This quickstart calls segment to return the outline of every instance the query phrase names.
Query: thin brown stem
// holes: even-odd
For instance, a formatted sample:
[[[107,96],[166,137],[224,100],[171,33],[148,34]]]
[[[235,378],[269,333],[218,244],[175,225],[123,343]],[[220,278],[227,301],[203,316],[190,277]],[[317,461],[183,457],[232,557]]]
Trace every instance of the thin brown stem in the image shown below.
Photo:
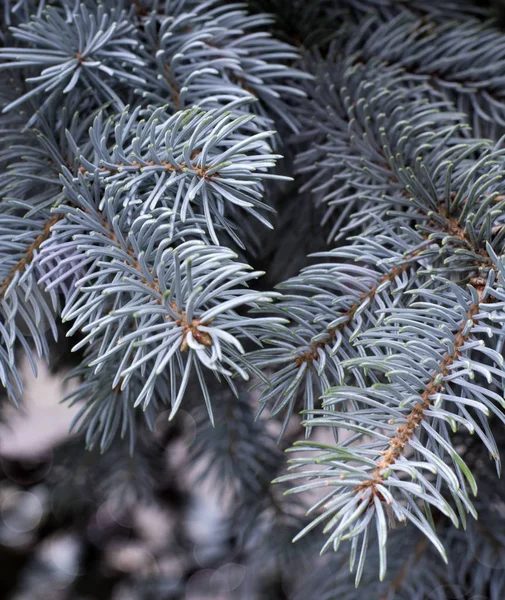
[[[335,327],[327,330],[328,338],[311,344],[309,349],[299,354],[294,358],[294,362],[299,366],[306,362],[311,362],[318,359],[318,354],[317,350],[324,347],[333,342],[337,331],[341,331],[351,323],[359,307],[367,300],[373,301],[378,287],[388,281],[393,281],[395,277],[406,271],[411,264],[407,262],[402,265],[394,268],[383,276],[376,285],[366,292],[361,295],[358,301],[355,302],[341,315],[348,318]],[[445,233],[460,240],[466,245],[467,249],[471,251],[482,258],[480,265],[484,265],[489,268],[496,267],[485,249],[475,247],[456,217],[452,217],[447,215],[444,207],[440,207],[439,214],[444,219],[444,224],[441,228],[439,223],[437,223],[441,232]],[[480,296],[486,284],[486,280],[477,276],[470,278],[470,282],[477,290]],[[418,250],[406,256],[407,260],[420,255],[422,251]],[[494,199],[496,203],[502,201],[504,197],[500,196]]]
[[[318,358],[318,354],[317,350],[326,346],[334,340],[337,332],[342,330],[350,324],[360,306],[366,301],[373,301],[379,287],[385,283],[394,281],[395,278],[405,272],[410,267],[410,261],[399,266],[395,266],[381,277],[377,283],[367,291],[362,294],[357,301],[352,304],[341,316],[347,319],[334,327],[327,329],[328,338],[311,344],[308,350],[296,356],[294,361],[300,367],[304,362],[312,362]],[[406,261],[417,257],[421,254],[421,250],[416,250],[405,257]]]
[[[449,235],[461,241],[467,248],[469,250],[480,257],[479,263],[488,266],[493,266],[492,261],[485,249],[476,247],[466,233],[463,227],[461,227],[458,217],[448,215],[444,206],[440,206],[438,214],[444,219],[444,225],[440,227],[440,231]]]
[[[431,397],[444,390],[444,382],[439,380],[439,375],[448,376],[451,367],[460,355],[462,347],[470,337],[471,333],[463,334],[464,329],[468,326],[468,321],[472,321],[479,312],[480,304],[472,304],[469,309],[455,337],[454,348],[452,354],[446,353],[441,361],[439,370],[432,377],[421,396],[421,400],[415,404],[413,408],[406,418],[406,422],[396,428],[395,433],[390,439],[388,449],[382,452],[382,457],[378,462],[372,474],[372,479],[356,487],[356,491],[360,492],[372,488],[373,493],[377,494],[376,486],[384,482],[382,471],[393,465],[403,453],[408,442],[412,439],[425,416],[425,412],[429,409],[432,403]]]
[[[160,166],[169,171],[174,172],[181,173],[188,170],[190,167],[182,163],[178,163],[178,167],[176,167],[172,164],[165,161],[158,163],[151,161],[145,161],[145,166],[137,161],[133,161],[127,164],[123,163],[119,163],[115,165],[115,168],[101,167],[97,167],[97,170],[101,172],[109,172],[116,175],[119,171],[119,168],[126,167],[135,167],[140,170],[146,166]],[[207,172],[210,167],[197,167],[192,165],[192,167],[197,173],[201,177],[205,179],[219,178],[220,176],[218,172],[208,176]],[[84,175],[90,172],[82,166],[77,170]],[[198,151],[194,151],[191,157],[193,160],[200,152]]]
[[[44,224],[42,232],[40,233],[26,249],[24,256],[13,266],[8,276],[3,281],[0,286],[0,300],[4,297],[7,290],[18,273],[22,274],[31,263],[33,260],[36,252],[40,247],[44,241],[48,239],[51,233],[52,227],[63,218],[63,215],[59,214],[53,216]]]
[[[212,337],[207,333],[199,330],[198,327],[204,324],[199,318],[188,321],[187,316],[185,311],[179,311],[175,302],[171,302],[170,306],[177,315],[175,318],[168,314],[165,319],[174,321],[178,326],[182,327],[182,339],[180,348],[182,352],[188,350],[187,336],[190,332],[196,341],[203,345],[208,346],[212,346]],[[144,276],[141,265],[134,253],[131,247],[127,251],[132,260],[132,265],[136,271],[140,274],[139,280],[157,294],[156,302],[162,306],[162,293],[159,286],[159,282],[157,277],[153,277],[153,282],[148,281]],[[102,213],[99,213],[103,220],[103,224],[107,231],[111,240],[116,244],[119,244],[116,234],[105,219]],[[205,322],[206,325],[210,324],[212,320]]]

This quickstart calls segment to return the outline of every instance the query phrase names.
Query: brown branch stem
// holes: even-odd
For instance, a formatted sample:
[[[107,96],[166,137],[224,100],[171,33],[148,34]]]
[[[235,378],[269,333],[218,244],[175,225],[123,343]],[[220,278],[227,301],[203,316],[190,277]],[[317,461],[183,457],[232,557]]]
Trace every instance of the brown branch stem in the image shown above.
[[[40,247],[44,241],[48,239],[51,233],[52,227],[63,218],[63,215],[59,214],[53,216],[44,224],[42,232],[36,236],[32,243],[27,247],[24,255],[12,268],[8,276],[3,281],[0,286],[0,300],[4,297],[7,290],[18,273],[22,274],[30,263],[33,261],[35,253]]]
[[[354,302],[342,316],[348,318],[337,326],[327,330],[328,338],[311,344],[308,350],[298,354],[293,360],[299,368],[304,362],[311,362],[318,359],[318,354],[317,350],[324,347],[329,344],[335,339],[335,335],[337,331],[341,331],[351,323],[359,307],[367,300],[372,301],[375,296],[377,287],[388,281],[393,281],[395,277],[404,272],[408,269],[410,263],[405,263],[402,265],[394,268],[383,276],[369,291],[363,293],[356,302]],[[440,231],[460,240],[475,254],[482,257],[481,263],[490,268],[494,268],[495,266],[491,258],[484,249],[475,248],[458,219],[447,215],[445,207],[441,206],[439,210],[439,214],[444,220],[444,225]],[[486,281],[478,277],[473,277],[470,281],[477,289],[480,295],[485,285]],[[419,256],[422,250],[418,250],[406,256],[406,260]],[[495,200],[496,203],[503,200],[504,196],[498,196]]]
[[[299,367],[305,362],[311,362],[319,357],[317,350],[324,347],[332,342],[335,338],[337,331],[341,331],[351,323],[358,309],[364,302],[368,300],[372,301],[377,293],[377,289],[386,282],[391,282],[398,276],[406,271],[410,265],[409,261],[399,266],[394,266],[391,270],[384,274],[374,286],[362,294],[357,301],[352,304],[341,316],[347,319],[334,327],[327,329],[328,339],[319,341],[311,344],[308,350],[296,356],[294,361]],[[421,250],[417,250],[404,257],[407,260],[417,257],[421,254]]]
[[[195,340],[202,345],[208,346],[212,346],[212,337],[207,333],[199,330],[198,327],[204,324],[200,319],[194,319],[189,322],[185,311],[179,311],[175,302],[173,300],[170,305],[178,317],[174,318],[168,313],[165,319],[174,321],[178,326],[182,327],[182,339],[180,348],[182,352],[188,349],[187,336],[190,332]],[[153,276],[153,283],[149,282],[144,276],[141,265],[134,253],[130,246],[127,251],[133,262],[133,267],[140,275],[140,281],[159,296],[155,301],[162,306],[162,293],[159,286],[159,282],[157,277]],[[103,220],[103,224],[109,235],[109,239],[119,246],[119,241],[115,233],[101,212],[99,213]],[[213,320],[209,320],[206,324],[210,324]]]
[[[440,375],[447,376],[450,368],[459,357],[462,347],[472,334],[462,334],[469,320],[473,320],[480,310],[480,304],[472,304],[455,337],[454,348],[452,354],[446,353],[441,361],[439,371],[434,374],[421,395],[421,400],[415,404],[413,408],[406,418],[406,422],[397,427],[394,434],[390,439],[388,449],[382,452],[382,457],[378,462],[370,480],[356,487],[356,491],[360,492],[372,488],[373,493],[377,494],[376,486],[384,482],[382,471],[393,465],[403,453],[406,446],[413,437],[417,429],[424,418],[424,414],[428,410],[432,403],[431,397],[444,389],[444,383],[438,379]]]
[[[118,174],[120,168],[129,167],[135,167],[139,169],[145,168],[147,166],[162,167],[168,171],[180,173],[189,170],[190,167],[182,163],[178,163],[178,169],[172,164],[165,161],[158,163],[151,161],[145,161],[146,164],[144,165],[137,161],[133,161],[129,163],[119,163],[115,165],[115,168],[103,167],[97,167],[97,170],[101,172],[109,172],[113,174]],[[192,166],[199,176],[205,179],[219,178],[220,176],[218,172],[211,175],[207,175],[207,172],[211,167],[198,167]],[[81,165],[78,170],[81,174],[85,175],[90,172]],[[195,151],[190,158],[194,158],[201,152]]]

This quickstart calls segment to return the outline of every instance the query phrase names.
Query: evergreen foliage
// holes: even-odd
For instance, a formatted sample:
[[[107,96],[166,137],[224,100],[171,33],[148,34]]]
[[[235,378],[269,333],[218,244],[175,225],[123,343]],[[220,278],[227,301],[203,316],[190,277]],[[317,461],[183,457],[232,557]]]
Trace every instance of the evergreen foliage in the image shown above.
[[[371,598],[463,598],[482,593],[496,600],[505,595],[505,580],[496,568],[503,555],[498,479],[505,421],[505,192],[505,37],[496,8],[467,0],[318,0],[312,3],[252,0],[249,4],[186,0],[80,2],[22,0],[4,4],[0,73],[1,82],[0,153],[0,379],[11,402],[22,402],[21,352],[27,356],[35,374],[38,360],[52,361],[52,348],[65,332],[78,359],[67,377],[80,381],[65,401],[80,408],[73,426],[95,458],[101,490],[118,489],[162,499],[156,484],[160,456],[151,448],[160,417],[175,431],[182,410],[194,416],[195,436],[187,461],[200,469],[200,481],[212,478],[228,505],[227,532],[257,578],[255,596],[272,598],[277,580],[289,598],[355,598],[357,592]],[[115,461],[125,465],[119,482],[114,472]],[[481,558],[476,569],[467,559],[471,553]],[[69,461],[77,460],[78,446],[72,445]],[[318,251],[299,259],[306,246]]]

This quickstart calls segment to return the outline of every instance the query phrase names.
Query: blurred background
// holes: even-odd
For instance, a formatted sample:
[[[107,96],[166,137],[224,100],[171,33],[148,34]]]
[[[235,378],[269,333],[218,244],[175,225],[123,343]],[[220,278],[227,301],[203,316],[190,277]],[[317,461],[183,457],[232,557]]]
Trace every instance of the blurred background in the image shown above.
[[[222,402],[216,406],[216,429],[212,429],[198,393],[170,424],[166,413],[159,415],[154,432],[140,430],[134,454],[130,455],[128,444],[117,440],[105,454],[86,450],[84,440],[68,433],[79,407],[61,403],[61,399],[73,389],[77,381],[65,378],[72,366],[72,353],[60,344],[53,357],[54,371],[40,363],[37,380],[25,364],[25,390],[21,410],[1,402],[0,448],[0,600],[195,600],[211,598],[216,600],[298,598],[297,591],[309,569],[308,545],[314,544],[311,537],[294,546],[290,541],[299,530],[308,504],[293,496],[283,496],[284,487],[268,485],[285,463],[284,450],[301,431],[295,421],[280,445],[275,444],[280,423],[266,420],[266,416],[255,422],[255,396],[243,389],[238,400],[226,390],[221,392]],[[263,436],[263,456],[255,456],[251,451],[251,436]],[[318,556],[318,547],[311,548],[311,560]]]

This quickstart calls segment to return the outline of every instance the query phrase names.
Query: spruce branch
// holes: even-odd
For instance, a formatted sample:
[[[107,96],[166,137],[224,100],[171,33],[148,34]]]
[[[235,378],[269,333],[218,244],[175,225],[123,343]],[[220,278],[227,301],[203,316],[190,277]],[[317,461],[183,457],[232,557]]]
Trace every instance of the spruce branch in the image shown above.
[[[303,134],[298,137],[301,149],[296,159],[297,171],[307,179],[300,191],[311,189],[316,203],[328,206],[324,220],[333,226],[328,240],[338,241],[353,232],[362,231],[371,221],[372,215],[384,216],[384,210],[392,207],[380,201],[384,194],[402,196],[405,192],[402,161],[414,169],[416,160],[436,155],[427,151],[434,145],[464,143],[465,115],[455,111],[451,103],[433,97],[430,88],[425,83],[406,77],[399,68],[373,59],[363,64],[355,54],[343,55],[334,46],[325,62],[317,55],[308,59],[307,67],[314,73],[316,80],[315,92],[311,100],[300,105],[300,120],[305,125]],[[398,133],[390,136],[385,142],[383,131],[392,131],[399,126]],[[372,195],[373,202],[365,201]],[[330,77],[325,73],[330,67]],[[398,207],[402,206],[400,196]]]
[[[68,136],[86,152],[89,145],[88,129],[96,115],[92,105],[75,97],[70,97],[62,107],[55,100],[48,105],[48,114],[38,114],[37,126],[26,127],[26,117],[30,117],[32,113],[28,110],[24,120],[12,123],[12,114],[3,117],[6,126],[2,133],[4,145],[0,154],[0,161],[6,167],[0,175],[0,193],[4,199],[14,206],[21,206],[23,210],[35,211],[41,209],[49,209],[63,201],[60,177],[64,167],[77,174],[77,157],[68,141]]]
[[[198,3],[184,3],[183,8],[175,3],[162,11],[151,12],[143,23],[142,35],[147,71],[147,89],[138,90],[144,98],[158,105],[166,103],[167,93],[176,110],[183,110],[196,104],[207,109],[215,108],[238,98],[258,98],[258,102],[250,106],[242,105],[257,113],[268,129],[272,118],[285,123],[296,131],[298,126],[289,109],[289,102],[304,95],[297,83],[311,76],[293,67],[298,59],[298,54],[294,48],[271,37],[265,30],[273,21],[268,15],[248,15],[244,3],[231,3],[224,11],[221,3],[214,0]]]
[[[287,45],[271,40],[262,32],[251,33],[269,19],[248,16],[239,4],[231,13],[213,1],[201,6],[191,2],[157,4],[152,12],[137,15],[139,22],[131,23],[132,14],[108,2],[100,6],[62,2],[37,11],[29,22],[11,29],[14,40],[28,46],[2,49],[5,69],[16,67],[29,76],[34,72],[37,85],[5,103],[6,112],[25,103],[28,129],[11,130],[11,142],[2,157],[9,166],[2,185],[13,206],[23,206],[23,211],[46,211],[53,205],[57,218],[47,215],[46,226],[55,225],[48,239],[44,239],[42,256],[30,256],[40,285],[55,295],[63,295],[62,316],[67,319],[77,307],[82,309],[88,295],[81,296],[78,282],[103,268],[96,253],[80,251],[75,237],[85,222],[91,233],[94,229],[122,250],[132,219],[148,217],[167,207],[158,225],[174,242],[179,238],[179,210],[188,226],[185,234],[194,236],[210,251],[202,225],[208,229],[215,242],[220,228],[240,244],[235,207],[242,207],[266,224],[266,219],[254,209],[272,210],[261,202],[262,183],[277,157],[263,140],[271,135],[246,114],[252,95],[240,93],[241,81],[265,93],[263,82],[271,89],[272,104],[282,106],[281,97],[304,94],[283,84],[291,78],[307,77],[284,64],[298,57]],[[149,56],[154,44],[163,46],[164,70],[182,50],[191,70],[196,72],[198,60],[203,65],[213,55],[213,77],[208,88],[187,102],[211,101],[209,90],[220,85],[224,93],[213,94],[216,108],[211,114],[196,108],[170,117],[162,108],[147,111],[147,123],[139,119],[138,105],[115,120],[107,118],[131,99],[134,86],[140,86],[142,99],[150,80],[159,91],[157,67]],[[174,325],[181,329],[180,351],[191,357],[197,345],[203,361],[214,366],[224,343],[241,349],[241,344],[225,331],[189,317],[187,311],[170,308]],[[112,183],[130,185],[120,233],[114,230],[115,215],[92,203],[83,209],[81,198],[61,190],[60,176],[76,183],[84,175],[88,183],[75,184],[89,200],[88,184],[99,203],[103,200],[104,187]],[[141,250],[127,247],[126,254],[139,282],[159,304],[160,291],[156,276],[143,265]],[[99,295],[75,321],[71,333],[102,317],[102,311],[108,304]],[[103,166],[104,154],[111,159],[110,151],[100,138],[114,127],[112,141],[129,156],[108,170]],[[198,82],[185,79],[188,71],[177,72],[176,93],[184,92],[186,83],[196,93]],[[107,104],[96,120],[89,139],[83,134],[96,108],[105,100]],[[165,125],[156,149],[150,146],[157,127],[157,119]],[[92,352],[107,347],[109,327]],[[171,383],[173,391],[182,363],[177,362]],[[195,229],[190,229],[202,213],[206,219]],[[152,379],[144,395],[155,393]],[[173,137],[161,138],[174,124]],[[228,261],[233,255],[222,248],[220,252]],[[102,438],[102,447],[110,445],[111,436]],[[236,273],[241,285],[250,277]],[[228,304],[240,305],[232,292]],[[231,70],[238,83],[230,89]],[[267,294],[251,294],[247,298],[267,298]],[[78,175],[76,157],[84,161]],[[108,362],[109,369],[127,367]],[[190,22],[196,36],[187,35]],[[170,188],[177,185],[175,203]],[[94,429],[88,441],[99,439]],[[61,117],[55,108],[63,101]],[[105,402],[92,403],[102,411]],[[27,141],[33,131],[36,144]],[[83,119],[75,110],[78,106],[85,115]],[[201,349],[210,348],[210,359]],[[245,327],[247,318],[237,319]],[[262,107],[265,118],[269,107]],[[120,377],[121,386],[129,384]],[[246,29],[252,34],[240,36]],[[97,331],[87,342],[98,337]]]
[[[449,561],[448,565],[441,561],[437,551],[417,529],[396,528],[391,530],[388,557],[388,571],[382,583],[376,577],[381,554],[376,550],[376,533],[371,530],[372,544],[367,554],[359,590],[367,596],[383,599],[407,600],[432,596],[445,600],[460,596],[483,595],[497,600],[503,592],[505,580],[501,575],[504,563],[501,540],[502,532],[500,514],[504,507],[501,501],[502,485],[488,461],[487,450],[478,440],[470,438],[463,432],[457,432],[452,439],[472,472],[476,472],[479,493],[474,502],[480,520],[467,522],[465,529],[456,529],[437,514],[434,523],[438,534],[447,551]],[[315,560],[313,568],[309,569],[295,597],[301,599],[311,593],[327,600],[342,598],[351,600],[356,597],[355,577],[350,577],[345,553],[340,552]],[[503,443],[502,424],[494,419],[491,426],[499,447]]]
[[[367,235],[356,239],[354,244],[318,255],[343,264],[318,264],[278,287],[289,292],[274,309],[278,314],[289,315],[296,325],[290,330],[283,328],[273,334],[264,335],[279,349],[268,349],[253,356],[261,368],[285,364],[263,394],[263,403],[275,398],[274,414],[287,407],[287,419],[293,409],[299,388],[303,390],[305,408],[312,408],[316,397],[329,387],[342,382],[343,374],[339,361],[356,353],[353,342],[367,319],[375,321],[378,317],[373,308],[403,302],[405,291],[417,281],[416,266],[430,267],[434,260],[440,260],[439,239],[445,241],[447,236],[439,232],[451,224],[446,218],[421,234],[414,226],[405,228],[405,214],[400,209],[403,230],[400,235],[387,220],[387,214],[403,205],[411,212],[410,219],[418,218],[421,228],[439,205],[439,197],[435,194],[428,201],[424,189],[426,173],[434,172],[439,185],[445,186],[447,176],[442,167],[465,162],[469,150],[465,144],[458,144],[458,117],[445,105],[430,105],[422,97],[423,88],[405,92],[401,89],[384,90],[382,73],[364,87],[356,76],[370,73],[368,69],[351,66],[344,70],[343,79],[351,86],[342,90],[348,125],[342,120],[340,153],[348,155],[343,167],[345,180],[351,182],[354,189],[336,188],[346,202],[359,200],[365,207],[362,211],[370,225]],[[363,263],[363,267],[345,264],[349,259]],[[409,99],[405,113],[402,107],[410,92],[415,96]],[[395,71],[387,73],[394,85]],[[444,141],[449,147],[435,151]]]
[[[380,321],[381,315],[375,312],[377,307],[393,306],[402,301],[403,296],[416,282],[415,269],[425,248],[419,248],[405,254],[386,245],[372,244],[367,240],[361,243],[316,255],[332,259],[333,263],[323,263],[304,269],[301,274],[278,286],[283,295],[271,308],[280,316],[289,316],[293,327],[280,327],[266,334],[263,340],[267,347],[253,353],[251,357],[257,365],[264,369],[281,369],[269,378],[269,385],[264,387],[260,401],[263,407],[275,400],[270,412],[274,415],[285,410],[285,426],[301,392],[306,410],[314,408],[316,399],[333,385],[343,382],[344,374],[341,365],[342,358],[358,354],[365,355],[353,342],[369,319]],[[364,266],[355,266],[342,261],[363,258]],[[357,370],[353,372],[357,380],[364,384],[361,372]]]
[[[1,68],[33,68],[37,74],[27,80],[36,86],[5,107],[4,111],[12,110],[40,92],[47,94],[46,103],[62,94],[68,94],[76,88],[91,90],[98,106],[105,101],[110,101],[121,111],[125,105],[110,83],[113,79],[131,86],[144,84],[144,80],[132,73],[132,66],[142,66],[143,62],[129,48],[135,49],[138,42],[135,38],[135,30],[124,14],[107,13],[102,5],[97,5],[91,10],[82,4],[75,12],[71,12],[67,21],[57,7],[47,7],[40,16],[11,30],[14,38],[33,47],[29,48],[13,47],[0,49],[0,59],[13,62],[4,62]]]
[[[356,100],[353,127],[358,132],[362,121],[363,146],[357,136],[347,138],[352,149],[362,150],[365,157],[347,160],[352,169],[365,171],[366,183],[357,176],[351,180],[360,188],[360,200],[380,205],[380,211],[357,239],[354,255],[351,244],[326,253],[336,259],[355,258],[359,265],[321,264],[306,269],[291,285],[298,293],[280,301],[279,313],[289,315],[295,326],[266,334],[264,340],[281,349],[258,353],[262,368],[292,361],[275,375],[263,398],[276,398],[274,410],[293,409],[298,389],[304,390],[308,432],[314,425],[350,430],[354,435],[336,446],[324,446],[307,440],[294,448],[315,453],[317,457],[294,459],[295,466],[306,468],[279,481],[304,479],[308,482],[293,489],[298,492],[328,485],[335,488],[311,509],[319,514],[301,535],[326,519],[329,537],[322,549],[337,548],[342,540],[350,540],[362,566],[366,554],[370,528],[377,527],[381,579],[386,572],[387,519],[414,523],[445,557],[444,550],[433,529],[432,507],[450,517],[454,525],[466,521],[465,512],[476,514],[467,491],[476,492],[475,479],[450,442],[450,431],[462,426],[479,437],[497,463],[498,451],[486,420],[492,413],[503,421],[503,401],[499,393],[503,379],[503,358],[493,347],[502,341],[502,264],[503,240],[501,236],[503,151],[478,141],[463,143],[454,128],[420,149],[410,143],[424,130],[407,119],[388,128],[383,114],[372,115],[363,101]],[[377,268],[385,264],[376,250],[386,251],[389,247],[404,250],[404,257],[411,260],[412,284],[398,295],[396,305],[389,293],[376,296],[381,302],[371,309],[367,306],[373,285],[362,285],[364,272],[358,263],[369,262]],[[339,343],[330,368],[320,342],[331,338],[329,331],[348,320],[348,314],[334,309],[348,303],[350,286],[356,286],[358,299],[364,298],[358,333]],[[326,331],[307,340],[309,350],[315,347],[318,357],[294,350],[300,345],[299,328],[320,321],[326,324]],[[388,168],[366,158],[378,136],[376,155]],[[388,98],[389,93],[368,83],[372,97]],[[314,387],[324,398],[322,410],[314,408]],[[441,493],[449,493],[456,511]],[[396,120],[403,109],[392,107]],[[352,376],[358,387],[346,385]],[[333,273],[347,274],[335,280]],[[358,566],[357,581],[362,577]]]
[[[324,547],[337,547],[342,539],[362,538],[361,557],[366,552],[368,527],[374,521],[378,528],[381,578],[385,576],[387,528],[382,503],[391,506],[395,520],[411,520],[434,544],[445,558],[445,553],[431,526],[431,504],[458,524],[456,514],[439,492],[442,480],[448,488],[464,523],[463,507],[476,515],[466,492],[467,485],[476,493],[475,480],[450,443],[448,424],[453,429],[463,426],[480,437],[494,459],[499,462],[499,455],[485,418],[493,413],[504,422],[503,399],[493,390],[499,388],[504,375],[502,357],[479,336],[481,332],[502,337],[502,328],[493,326],[495,321],[501,322],[502,265],[489,243],[486,250],[487,278],[477,289],[469,285],[468,290],[440,275],[431,275],[422,288],[410,291],[416,299],[405,306],[383,309],[384,319],[359,335],[355,344],[373,353],[343,360],[342,369],[357,368],[382,374],[387,381],[355,388],[340,386],[326,391],[323,411],[309,410],[314,417],[306,424],[332,426],[356,431],[351,443],[345,442],[314,459],[298,459],[296,465],[325,464],[327,469],[288,476],[282,480],[304,477],[315,481],[294,489],[298,492],[314,486],[331,485],[338,489],[326,496],[326,510],[311,525],[330,518],[326,531],[333,531]],[[420,472],[422,468],[438,475],[435,486]],[[447,455],[452,462],[458,481],[441,460]],[[322,446],[307,441],[301,448],[321,452]],[[415,499],[424,501],[425,516],[416,506]],[[403,455],[408,446],[413,450],[413,458]],[[420,485],[407,482],[400,474],[418,481]],[[367,437],[373,439],[369,444],[363,440]],[[386,442],[387,449],[378,450]],[[399,419],[402,424],[393,427]]]
[[[502,74],[505,68],[505,47],[502,33],[494,23],[468,19],[456,24],[448,22],[417,18],[407,11],[401,11],[396,18],[384,22],[374,17],[359,26],[356,32],[358,40],[353,36],[353,46],[357,52],[356,60],[366,61],[379,59],[389,66],[398,66],[405,70],[405,75],[424,79],[436,91],[440,92],[442,96],[453,102],[457,109],[466,114],[476,137],[499,137],[499,127],[504,125],[503,100]],[[394,43],[384,44],[384,39],[394,39]],[[448,56],[447,48],[453,49]]]
[[[123,113],[117,124],[112,121],[103,122],[101,116],[96,120],[90,134],[92,147],[89,159],[82,154],[80,172],[91,177],[96,173],[100,174],[104,184],[122,182],[134,194],[141,197],[146,211],[162,206],[169,206],[175,215],[180,214],[182,219],[203,213],[210,236],[215,243],[219,243],[217,229],[221,228],[240,244],[234,222],[239,219],[238,210],[243,210],[270,227],[262,212],[273,210],[262,201],[264,180],[271,179],[281,180],[289,178],[267,172],[281,156],[273,153],[266,140],[273,135],[271,131],[250,132],[253,115],[234,116],[234,104],[225,108],[208,111],[195,108],[169,116],[163,108],[156,109],[144,120],[139,117],[139,110]],[[75,152],[78,156],[81,152],[75,144]]]
[[[0,269],[0,309],[2,320],[0,327],[1,342],[0,353],[0,379],[9,396],[14,402],[18,402],[23,388],[20,374],[17,369],[15,352],[16,344],[21,345],[30,361],[33,372],[37,372],[36,363],[33,354],[33,345],[38,356],[47,358],[49,353],[46,337],[46,329],[50,330],[56,339],[57,334],[55,320],[58,303],[55,293],[45,296],[37,286],[37,272],[34,266],[42,244],[50,237],[52,229],[61,218],[57,216],[49,217],[46,212],[20,217],[4,206],[0,231],[0,254],[2,258]]]
[[[120,384],[123,389],[138,368],[144,377],[144,386],[135,401],[135,406],[150,401],[157,377],[167,368],[171,373],[172,417],[181,403],[193,367],[202,378],[201,366],[222,373],[228,380],[234,370],[246,379],[248,367],[240,357],[243,349],[238,337],[244,335],[254,340],[254,332],[263,323],[272,321],[239,316],[234,309],[240,306],[267,300],[271,295],[248,291],[245,284],[260,275],[247,266],[233,261],[235,254],[227,249],[205,243],[202,229],[189,223],[184,227],[176,221],[175,233],[171,233],[172,211],[164,209],[136,216],[131,205],[121,212],[124,201],[120,186],[107,186],[103,195],[100,187],[96,185],[94,198],[81,175],[82,194],[77,195],[72,180],[66,186],[76,208],[62,206],[59,210],[66,214],[58,233],[66,239],[65,227],[71,232],[77,224],[87,223],[88,234],[82,233],[74,237],[76,250],[83,258],[74,256],[71,261],[88,262],[84,276],[75,282],[75,292],[67,301],[62,313],[63,319],[75,321],[71,331],[81,330],[86,334],[76,349],[96,340],[101,350],[91,364],[97,370],[108,361],[116,359],[117,370],[112,382],[113,389]],[[202,379],[200,379],[210,412],[209,398]],[[100,204],[106,208],[104,212],[96,209]],[[51,256],[51,244],[45,250]],[[58,277],[58,265],[53,275]]]
[[[365,324],[381,321],[374,308],[405,302],[408,287],[419,281],[418,273],[427,270],[446,276],[457,273],[461,280],[478,284],[493,264],[485,248],[487,240],[493,240],[494,248],[500,248],[502,234],[499,222],[503,201],[499,183],[503,175],[500,167],[501,150],[494,151],[485,141],[467,142],[459,136],[458,115],[450,112],[450,107],[422,100],[423,87],[416,89],[405,110],[400,102],[407,101],[404,90],[383,90],[383,74],[357,88],[355,97],[343,89],[350,135],[342,125],[340,154],[348,157],[343,165],[346,181],[352,182],[353,190],[336,187],[343,201],[358,201],[366,207],[356,214],[366,214],[366,221],[360,223],[367,233],[356,238],[355,244],[319,254],[339,265],[318,264],[278,287],[288,292],[274,309],[284,316],[289,315],[295,325],[292,329],[266,334],[265,339],[278,348],[261,351],[254,356],[260,367],[269,368],[277,364],[285,365],[274,377],[263,395],[264,403],[276,398],[274,414],[286,407],[288,417],[293,409],[298,392],[302,390],[305,408],[313,408],[315,397],[344,379],[340,361],[359,352],[353,341]],[[344,79],[350,82],[357,72],[369,73],[367,67],[344,66]],[[349,260],[368,265],[364,268],[344,264]],[[363,385],[363,377],[358,372],[357,381]],[[467,157],[472,155],[480,157],[472,162]],[[315,372],[308,368],[315,361]],[[432,127],[441,124],[438,131]]]

